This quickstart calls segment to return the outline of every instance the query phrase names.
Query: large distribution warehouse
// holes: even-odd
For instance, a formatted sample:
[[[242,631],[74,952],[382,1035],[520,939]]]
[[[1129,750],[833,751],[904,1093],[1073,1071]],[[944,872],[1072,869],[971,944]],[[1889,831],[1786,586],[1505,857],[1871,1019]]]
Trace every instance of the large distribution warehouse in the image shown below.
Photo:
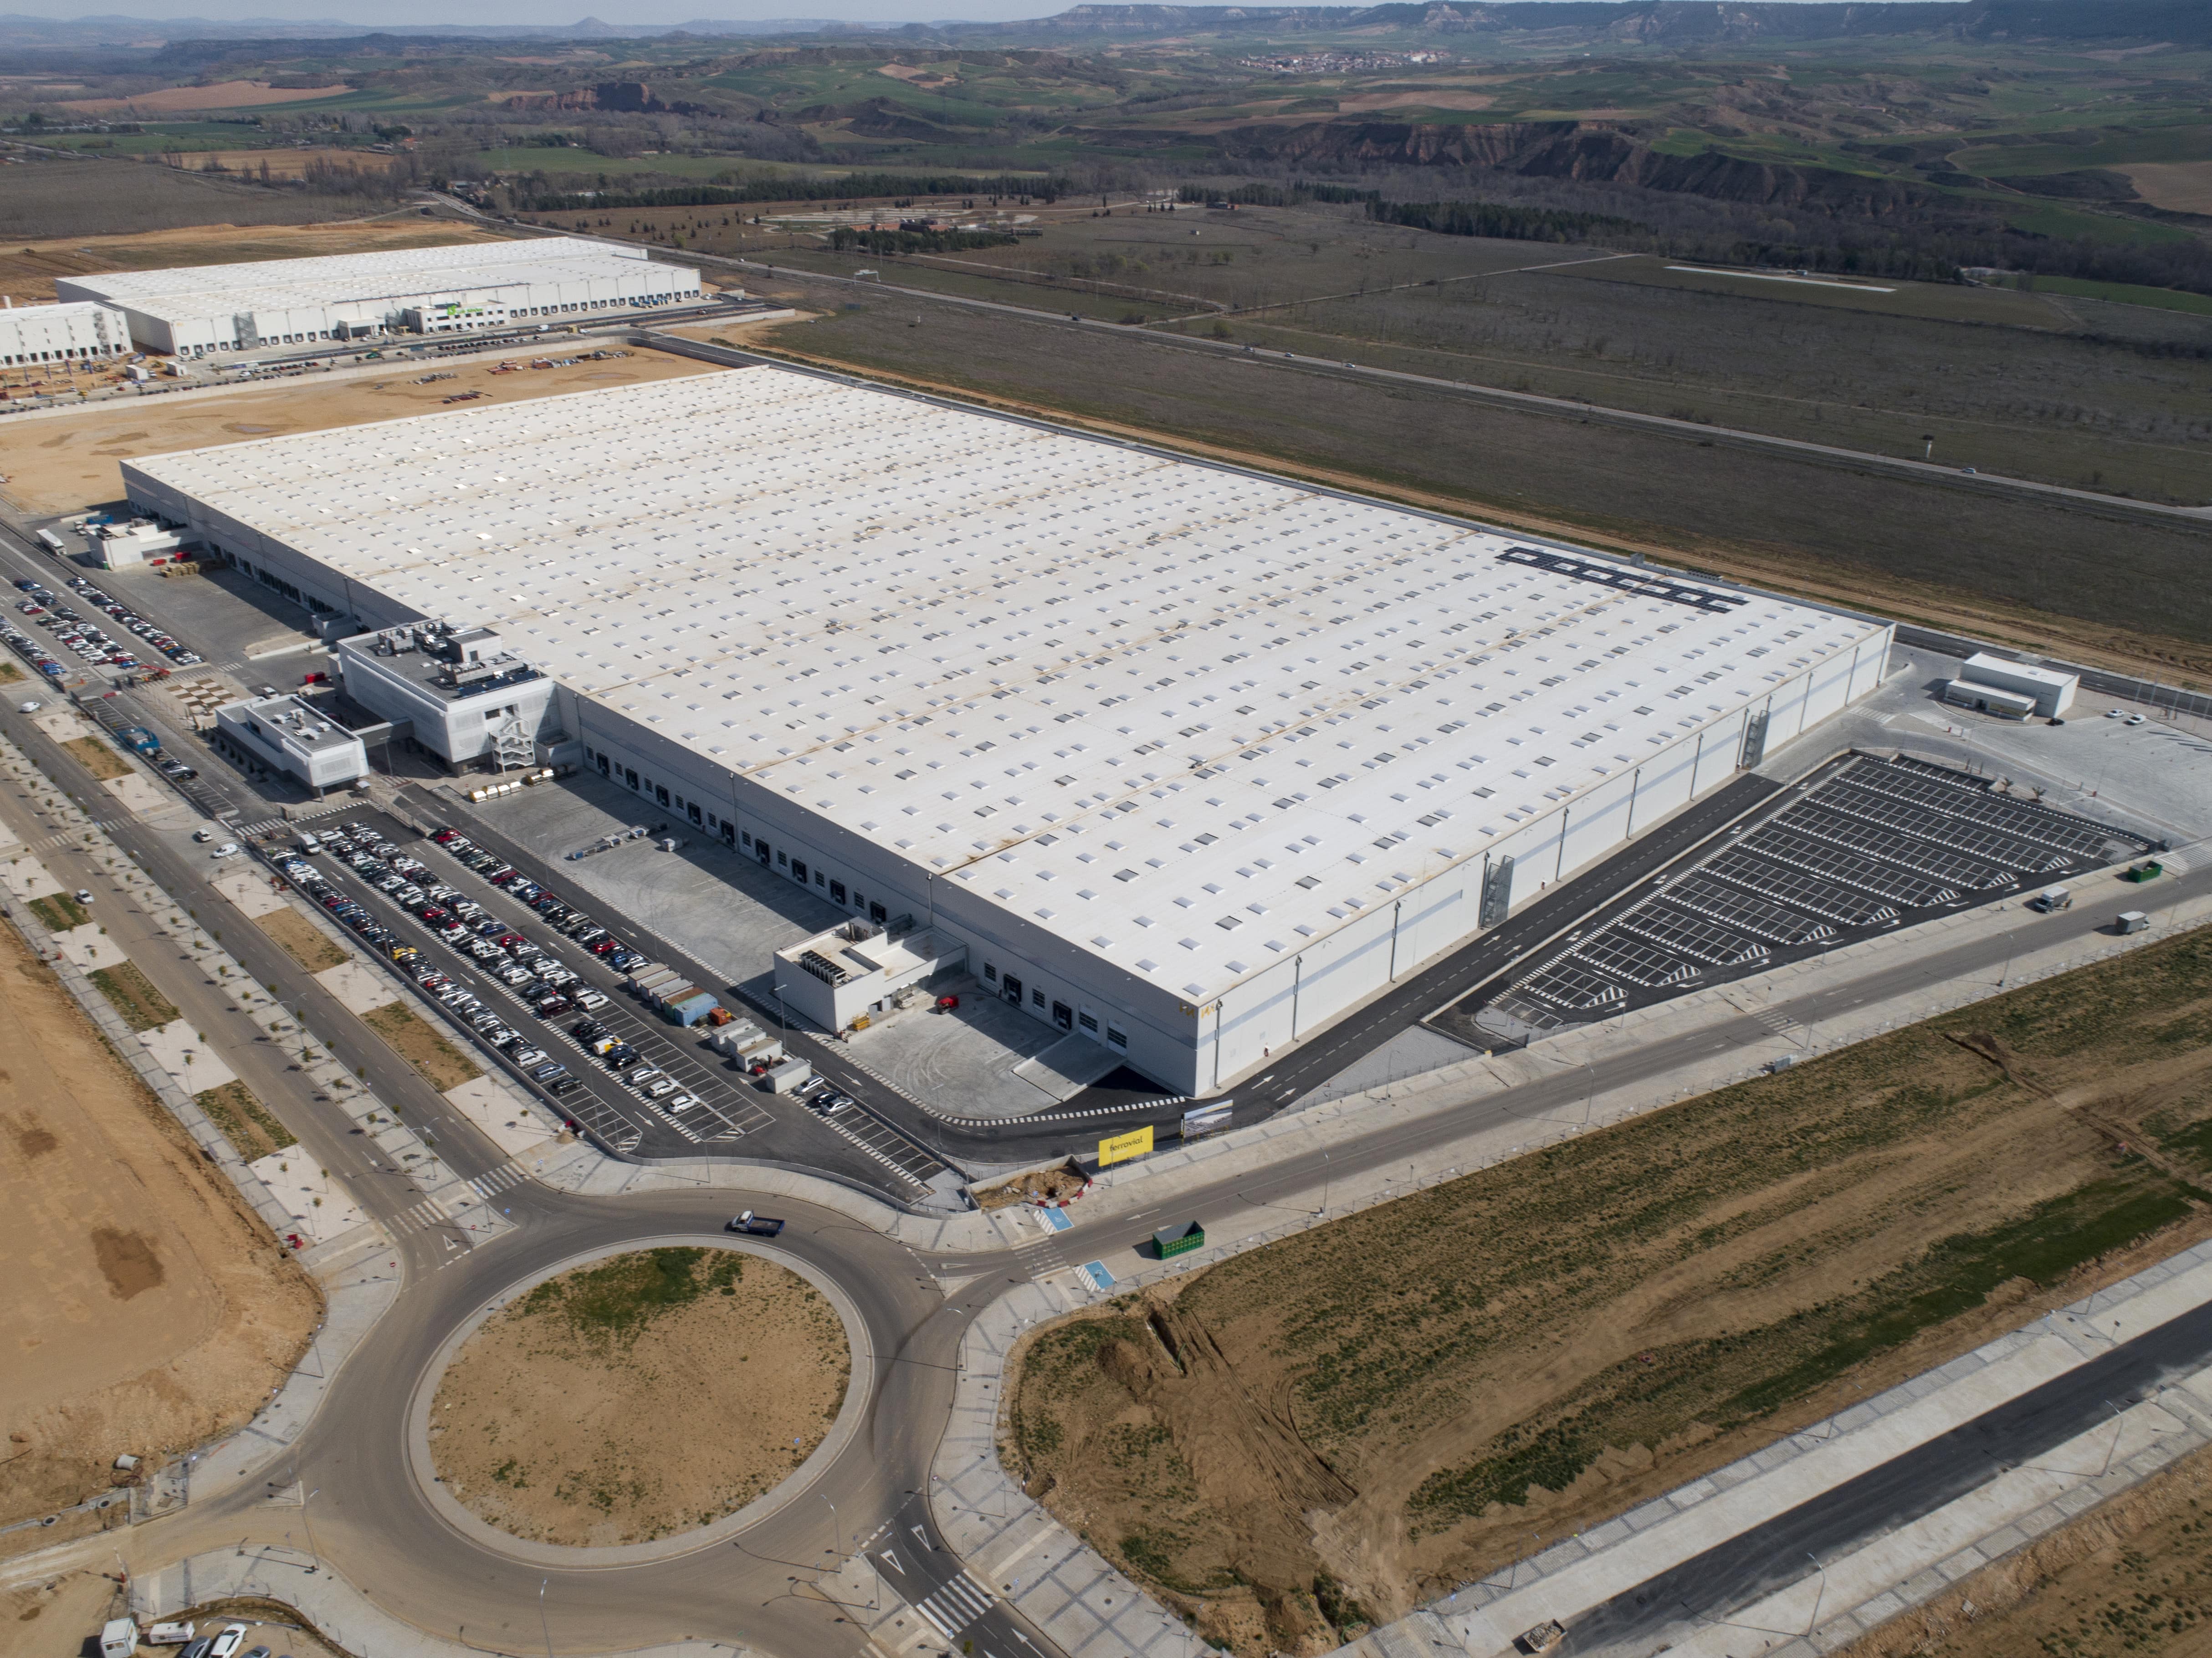
[[[1093,1037],[1164,1084],[1194,1094],[1224,1083],[1648,828],[1878,684],[1890,649],[1890,624],[1507,538],[1474,527],[1018,422],[766,367],[124,463],[131,501],[201,535],[216,553],[327,612],[344,660],[419,659],[453,720],[580,741],[586,764],[859,916],[928,929],[987,986],[1039,1018]]]
[[[375,337],[386,333],[440,334],[543,320],[599,320],[634,309],[701,298],[700,274],[692,269],[652,262],[647,252],[566,237],[150,270],[110,272],[56,279],[63,300],[100,301],[125,313],[132,338],[147,349],[186,357]]]
[[[98,361],[128,354],[132,348],[125,319],[120,312],[102,303],[75,302],[0,309],[0,367],[18,367],[69,361]]]

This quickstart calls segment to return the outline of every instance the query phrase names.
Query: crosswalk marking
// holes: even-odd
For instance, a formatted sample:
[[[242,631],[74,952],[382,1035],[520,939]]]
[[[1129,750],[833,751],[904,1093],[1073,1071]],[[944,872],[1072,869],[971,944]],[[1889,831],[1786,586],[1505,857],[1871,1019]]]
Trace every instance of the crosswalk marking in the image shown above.
[[[917,1608],[949,1641],[992,1610],[993,1597],[963,1570],[950,1580],[943,1588],[921,1602]]]
[[[479,1198],[489,1199],[498,1193],[520,1184],[528,1177],[525,1171],[510,1161],[469,1180],[467,1183]]]
[[[397,1218],[394,1224],[397,1230],[404,1234],[428,1230],[450,1224],[450,1218],[443,1208],[434,1200],[426,1199],[410,1206]]]

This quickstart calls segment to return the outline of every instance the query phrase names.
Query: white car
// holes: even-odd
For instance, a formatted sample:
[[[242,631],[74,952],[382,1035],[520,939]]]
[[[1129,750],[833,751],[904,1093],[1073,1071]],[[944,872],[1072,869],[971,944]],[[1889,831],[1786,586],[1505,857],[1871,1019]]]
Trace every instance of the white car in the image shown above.
[[[2147,716],[2140,713],[2136,713],[2129,715],[2124,723],[2130,726],[2140,726],[2147,722]]]
[[[213,852],[211,857],[216,859],[222,859],[241,854],[242,849],[236,842],[226,842]]]
[[[2124,710],[2116,707],[2109,708],[2104,717],[2112,720],[2118,720],[2124,717]]]
[[[549,1056],[544,1050],[532,1047],[526,1047],[514,1053],[512,1057],[515,1065],[526,1066],[544,1063]]]
[[[665,1108],[672,1114],[678,1114],[699,1103],[696,1096],[688,1093],[679,1093],[665,1102]]]
[[[606,1005],[609,999],[600,992],[586,988],[575,993],[574,999],[578,1005],[587,1011],[595,1011]]]
[[[249,1625],[234,1623],[225,1626],[216,1637],[209,1650],[208,1658],[234,1658],[249,1631]]]
[[[19,711],[27,714],[37,711],[44,705],[35,699],[25,701],[19,705]]]
[[[76,890],[73,896],[76,902],[82,905],[89,905],[94,902],[94,895],[90,890]]]

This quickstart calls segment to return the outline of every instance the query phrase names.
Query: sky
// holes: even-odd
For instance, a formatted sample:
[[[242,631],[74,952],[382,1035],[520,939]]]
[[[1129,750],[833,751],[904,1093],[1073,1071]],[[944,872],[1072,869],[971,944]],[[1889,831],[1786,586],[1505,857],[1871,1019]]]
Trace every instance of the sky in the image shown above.
[[[196,18],[234,21],[258,19],[350,23],[366,29],[387,29],[420,24],[531,26],[567,26],[591,15],[617,25],[669,26],[703,17],[738,23],[793,18],[899,23],[949,20],[993,21],[1042,15],[1065,9],[1075,0],[957,0],[957,9],[947,10],[945,0],[659,0],[650,5],[625,5],[622,0],[604,0],[596,10],[588,0],[565,12],[550,11],[542,0],[465,0],[459,3],[439,3],[437,0],[376,0],[348,5],[344,0],[19,0],[3,9],[17,15],[63,19],[124,17],[155,20]]]
[[[15,16],[54,19],[208,20],[231,22],[258,20],[342,23],[367,31],[422,24],[566,27],[590,15],[612,24],[665,27],[702,18],[738,23],[796,18],[898,23],[951,20],[990,21],[1042,15],[1067,9],[1076,0],[959,0],[957,11],[947,11],[945,0],[669,0],[651,6],[627,7],[614,0],[594,10],[588,0],[563,13],[550,13],[539,0],[471,0],[465,4],[438,3],[436,0],[374,0],[349,5],[344,0],[127,0],[121,5],[114,0],[21,0],[3,9]]]

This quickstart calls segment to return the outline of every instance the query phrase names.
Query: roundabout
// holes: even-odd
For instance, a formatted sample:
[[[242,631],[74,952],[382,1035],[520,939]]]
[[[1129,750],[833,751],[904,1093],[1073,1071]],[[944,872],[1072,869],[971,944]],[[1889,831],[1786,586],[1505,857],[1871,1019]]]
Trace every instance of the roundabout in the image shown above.
[[[407,1424],[407,1456],[421,1492],[447,1525],[479,1545],[538,1566],[611,1566],[672,1558],[740,1534],[800,1496],[848,1444],[866,1412],[868,1389],[849,1380],[873,1370],[872,1340],[857,1307],[833,1277],[797,1254],[747,1240],[678,1233],[599,1248],[554,1264],[509,1285],[462,1321],[441,1345],[415,1387]]]
[[[655,1193],[651,1200],[589,1198],[530,1186],[511,1192],[516,1229],[495,1242],[429,1260],[338,1370],[313,1423],[264,1480],[258,1479],[179,1515],[179,1532],[233,1540],[268,1519],[271,1489],[295,1489],[306,1498],[297,1539],[314,1568],[366,1589],[378,1608],[408,1625],[489,1651],[623,1652],[687,1639],[794,1654],[853,1650],[860,1638],[841,1609],[812,1585],[852,1540],[841,1516],[876,1514],[927,1525],[926,1468],[951,1399],[960,1321],[908,1249],[840,1212],[777,1195],[771,1199],[790,1223],[775,1246],[729,1238],[720,1229],[734,1209],[772,1199],[730,1188]],[[443,1489],[430,1448],[431,1411],[449,1360],[510,1303],[538,1286],[593,1264],[662,1248],[709,1250],[789,1272],[833,1309],[851,1358],[834,1422],[799,1467],[732,1514],[649,1541],[606,1548],[531,1541],[488,1524]],[[711,1432],[714,1424],[690,1417],[658,1424],[678,1445]]]

